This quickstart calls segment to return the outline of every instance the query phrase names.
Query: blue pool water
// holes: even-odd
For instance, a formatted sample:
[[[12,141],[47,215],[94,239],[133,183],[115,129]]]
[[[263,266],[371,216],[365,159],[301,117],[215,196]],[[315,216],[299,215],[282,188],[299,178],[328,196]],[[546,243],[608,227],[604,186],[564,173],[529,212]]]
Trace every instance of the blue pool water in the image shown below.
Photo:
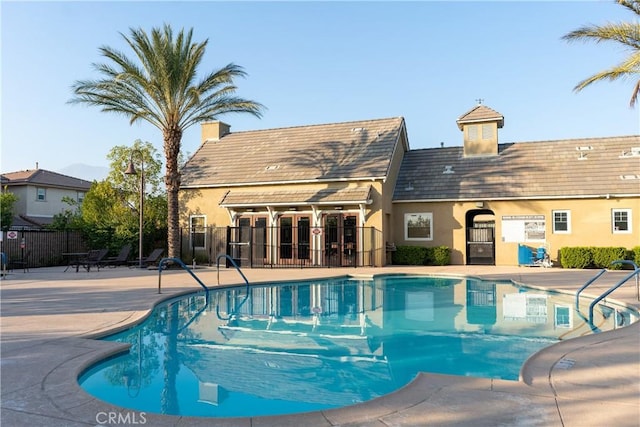
[[[164,302],[140,325],[103,339],[131,344],[128,353],[104,360],[82,374],[78,381],[85,390],[98,398],[119,406],[146,412],[191,416],[224,417],[285,414],[345,406],[369,400],[401,388],[422,372],[517,380],[522,363],[533,353],[558,341],[626,325],[637,320],[637,313],[617,307],[599,306],[594,317],[595,328],[584,321],[584,313],[589,301],[581,303],[581,312],[575,311],[573,296],[550,293],[500,282],[488,282],[470,279],[411,276],[382,276],[371,280],[348,278],[227,288],[198,293]]]

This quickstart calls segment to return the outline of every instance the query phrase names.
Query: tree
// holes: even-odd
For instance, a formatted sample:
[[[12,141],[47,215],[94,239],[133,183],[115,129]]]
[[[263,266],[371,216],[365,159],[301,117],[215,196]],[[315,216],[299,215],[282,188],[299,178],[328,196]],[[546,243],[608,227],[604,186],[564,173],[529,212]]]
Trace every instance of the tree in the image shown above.
[[[2,231],[7,231],[11,227],[13,220],[13,205],[17,202],[18,198],[15,194],[7,191],[6,186],[4,190],[0,192],[0,224]]]
[[[584,26],[563,36],[564,40],[571,42],[576,41],[594,41],[598,43],[608,41],[617,42],[631,51],[630,55],[619,64],[611,68],[597,73],[579,82],[573,89],[578,92],[595,82],[605,80],[611,81],[630,77],[636,79],[640,74],[640,21],[634,22],[623,22]],[[640,0],[617,0],[618,4],[628,9],[640,17]],[[634,87],[630,101],[630,106],[634,107],[637,102],[640,91],[640,79],[638,79]]]
[[[130,29],[130,37],[120,34],[135,54],[135,61],[129,58],[122,52],[106,46],[99,48],[100,52],[108,61],[102,64],[96,64],[95,69],[102,75],[102,79],[76,81],[73,86],[74,97],[69,102],[101,107],[104,112],[121,114],[129,118],[130,124],[143,119],[162,131],[166,173],[165,178],[168,209],[168,257],[178,257],[180,239],[178,193],[180,182],[179,157],[183,132],[194,124],[217,119],[219,115],[233,112],[248,113],[261,118],[262,104],[235,96],[236,89],[233,80],[247,75],[241,67],[231,63],[204,76],[200,81],[196,82],[198,68],[203,58],[208,40],[200,43],[192,42],[192,29],[185,33],[183,29],[175,36],[169,24],[161,28],[153,28],[149,36],[143,29]]]
[[[110,170],[106,180],[94,183],[85,196],[81,209],[83,221],[88,239],[97,247],[105,247],[120,248],[123,244],[133,242],[137,238],[139,231],[139,215],[140,179],[136,176],[125,175],[125,171],[132,160],[137,171],[141,171],[144,162],[145,190],[144,227],[143,233],[145,242],[155,246],[159,229],[166,233],[167,223],[167,209],[166,198],[161,185],[161,157],[151,143],[136,140],[132,146],[114,146],[106,156],[110,161]]]
[[[82,229],[83,225],[81,210],[81,205],[77,200],[67,196],[63,196],[62,202],[68,205],[71,209],[65,209],[61,212],[54,215],[52,223],[45,227],[48,229],[63,231],[77,229]]]

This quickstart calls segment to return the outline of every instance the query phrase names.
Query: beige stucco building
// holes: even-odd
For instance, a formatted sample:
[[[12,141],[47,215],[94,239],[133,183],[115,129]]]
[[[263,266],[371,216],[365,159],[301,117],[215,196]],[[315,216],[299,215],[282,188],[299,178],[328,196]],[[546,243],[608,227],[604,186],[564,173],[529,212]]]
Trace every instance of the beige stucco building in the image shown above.
[[[519,245],[525,245],[535,252],[540,247],[557,263],[561,246],[620,246],[630,248],[640,245],[640,135],[629,136],[513,143],[498,143],[499,129],[504,126],[504,116],[481,103],[456,120],[461,133],[461,146],[410,150],[404,118],[394,118],[231,133],[228,125],[217,121],[202,125],[202,145],[184,167],[180,194],[183,225],[191,227],[191,246],[205,246],[203,230],[213,227],[235,227],[227,237],[235,244],[226,248],[234,258],[250,257],[261,265],[289,261],[296,265],[383,265],[389,261],[387,249],[395,245],[448,246],[453,264],[517,265],[522,262]]]

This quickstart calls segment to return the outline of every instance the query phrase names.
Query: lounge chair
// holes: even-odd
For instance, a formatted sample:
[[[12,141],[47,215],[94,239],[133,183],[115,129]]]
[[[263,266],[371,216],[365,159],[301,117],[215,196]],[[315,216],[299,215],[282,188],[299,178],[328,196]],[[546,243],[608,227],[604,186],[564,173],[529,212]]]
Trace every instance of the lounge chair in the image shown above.
[[[141,262],[143,266],[149,266],[158,263],[164,251],[164,248],[156,248],[146,257],[142,258]],[[130,260],[129,265],[130,267],[134,267],[140,264],[140,259]]]
[[[28,261],[30,254],[30,250],[26,250],[23,255],[22,258],[14,260],[9,260],[8,266],[8,270],[12,271],[15,267],[22,268],[24,273],[25,272],[29,271]]]
[[[91,267],[94,266],[99,270],[101,266],[103,266],[104,259],[108,253],[108,249],[101,249],[97,250],[93,250],[89,251],[86,258],[79,260],[80,264],[88,271],[90,271]]]
[[[132,244],[125,244],[121,249],[118,255],[114,257],[108,257],[104,260],[103,264],[110,267],[115,267],[128,264],[128,260],[130,253],[132,249]]]

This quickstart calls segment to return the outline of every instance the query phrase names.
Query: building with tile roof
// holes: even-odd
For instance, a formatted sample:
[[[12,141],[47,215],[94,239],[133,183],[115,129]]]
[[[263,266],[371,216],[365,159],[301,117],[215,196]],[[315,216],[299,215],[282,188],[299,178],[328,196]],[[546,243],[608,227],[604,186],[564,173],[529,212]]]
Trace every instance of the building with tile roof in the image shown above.
[[[70,206],[62,201],[65,196],[82,203],[84,196],[91,186],[91,182],[77,178],[42,169],[36,167],[35,169],[4,173],[0,177],[0,182],[3,189],[16,195],[19,199],[14,206],[14,220],[11,228],[28,229],[38,229],[51,223],[55,215],[70,209]]]
[[[267,228],[262,238],[266,247],[253,245],[264,252],[253,258],[264,258],[266,263],[288,259],[294,264],[313,265],[344,265],[381,264],[384,253],[362,250],[373,245],[384,245],[384,221],[390,221],[392,205],[391,200],[401,159],[409,149],[404,118],[392,118],[231,133],[228,126],[219,122],[205,123],[202,128],[202,144],[182,170],[181,197],[185,223],[190,227],[232,226]]]
[[[449,246],[452,264],[522,265],[522,245],[536,253],[540,247],[556,263],[561,246],[617,246],[629,248],[640,245],[640,135],[499,144],[498,135],[505,122],[503,115],[480,103],[455,121],[462,132],[462,146],[410,150],[404,119],[397,118],[231,133],[228,125],[218,122],[203,124],[201,146],[183,169],[181,196],[185,224],[202,226],[281,227],[260,239],[268,247],[261,256],[276,262],[282,242],[293,247],[303,242],[311,251],[303,253],[310,265],[323,265],[329,261],[324,256],[334,246],[341,255],[351,246],[358,255],[348,263],[343,259],[336,265],[364,265],[366,251],[377,254],[367,258],[374,266],[388,263],[384,248],[401,245]],[[364,239],[374,233],[377,239]],[[282,235],[284,223],[288,231]]]

